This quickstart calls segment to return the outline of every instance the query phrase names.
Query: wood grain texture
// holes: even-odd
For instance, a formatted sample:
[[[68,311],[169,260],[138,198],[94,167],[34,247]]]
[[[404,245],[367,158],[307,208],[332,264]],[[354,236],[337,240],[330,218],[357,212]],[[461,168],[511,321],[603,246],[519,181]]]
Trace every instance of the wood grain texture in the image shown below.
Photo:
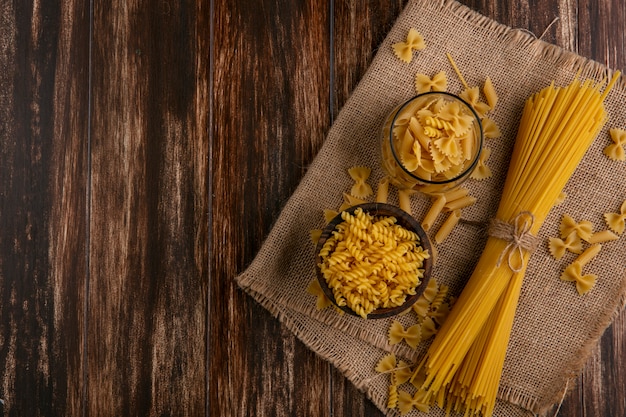
[[[212,218],[210,312],[211,322],[209,346],[210,368],[210,409],[217,415],[240,416],[316,416],[329,414],[329,365],[319,359],[254,301],[237,288],[233,278],[251,262],[284,204],[295,188],[322,142],[329,125],[329,10],[314,1],[281,2],[276,0],[234,1],[216,0],[215,4],[214,47],[214,114],[212,124]]]
[[[82,380],[82,334],[85,275],[85,217],[87,109],[88,97],[88,11],[82,2],[69,1],[58,4],[25,1],[21,2],[3,2],[0,6],[0,320],[0,396],[4,401],[4,413],[11,415],[80,415]]]
[[[86,415],[202,415],[206,407],[206,365],[208,222],[208,121],[207,104],[208,72],[205,49],[211,33],[200,2],[151,2],[138,0],[113,2],[98,1],[94,2],[93,31],[93,110],[92,115],[89,244],[89,280],[87,314],[87,366]]]

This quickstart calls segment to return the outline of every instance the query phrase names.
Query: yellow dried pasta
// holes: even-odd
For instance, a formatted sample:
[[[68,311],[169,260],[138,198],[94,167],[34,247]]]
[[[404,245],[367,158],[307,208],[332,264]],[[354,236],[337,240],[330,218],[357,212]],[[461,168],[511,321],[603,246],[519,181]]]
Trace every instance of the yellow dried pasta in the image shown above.
[[[416,74],[415,79],[415,89],[418,94],[424,93],[432,91],[446,91],[447,87],[447,80],[445,71],[440,71],[431,78],[427,75],[419,73]]]
[[[591,274],[583,275],[582,269],[582,265],[578,262],[574,262],[566,268],[561,276],[561,280],[566,281],[575,282],[577,291],[580,295],[584,295],[592,289],[595,284],[597,280],[597,275]]]
[[[493,138],[498,138],[502,135],[500,130],[496,123],[490,118],[485,116],[481,120],[483,130],[483,134],[484,138],[488,139]]]
[[[355,183],[354,184],[351,189],[350,194],[355,197],[361,199],[366,198],[372,195],[373,191],[370,185],[366,182],[370,175],[371,169],[367,167],[363,166],[355,166],[348,169],[348,173]]]
[[[474,87],[470,88],[467,88],[458,95],[469,104],[476,112],[481,118],[490,110],[490,106],[486,103],[480,101],[479,93],[480,94],[478,87]]]
[[[554,258],[558,260],[562,258],[564,254],[568,251],[578,254],[582,253],[582,241],[576,233],[570,233],[565,240],[558,238],[549,238],[549,250],[551,254]]]
[[[406,63],[410,63],[412,59],[414,49],[416,51],[423,50],[426,46],[423,36],[415,29],[411,28],[407,35],[406,41],[393,44],[392,47],[394,54],[402,61]]]
[[[378,184],[376,198],[376,202],[381,203],[387,203],[388,199],[389,182],[389,178],[387,177],[383,177],[379,182]]]
[[[435,235],[435,242],[440,245],[450,234],[459,221],[461,216],[461,211],[462,210],[458,209],[451,212],[450,213]]]
[[[396,368],[396,357],[394,353],[389,353],[380,360],[375,367],[375,371],[379,373],[386,373],[392,371]]]
[[[602,243],[603,243],[619,239],[619,236],[615,234],[609,230],[602,230],[604,231],[599,231],[592,234],[588,242],[591,244]]]
[[[317,310],[322,310],[327,307],[332,305],[332,303],[325,294],[317,280],[312,280],[307,288],[307,292],[312,295],[314,295],[317,299],[316,306]]]
[[[403,341],[408,345],[414,349],[418,347],[417,346],[421,340],[421,329],[419,324],[413,325],[404,330],[404,328],[401,323],[396,320],[395,319],[392,323],[388,332],[388,337],[390,345],[394,345],[399,343]]]
[[[401,414],[401,415],[405,415],[415,408],[416,409],[425,413],[429,412],[428,402],[425,396],[425,392],[420,390],[413,395],[406,391],[402,390],[403,391],[398,391],[398,408]]]
[[[375,217],[358,207],[353,214],[343,211],[341,215],[343,221],[337,225],[333,234],[327,239],[319,253],[321,260],[319,267],[322,274],[333,294],[337,305],[346,306],[365,319],[368,314],[379,308],[393,307],[402,305],[408,296],[414,294],[423,277],[423,262],[431,255],[420,246],[419,235],[396,224],[396,218],[387,216]]]
[[[588,241],[591,236],[593,232],[593,226],[590,221],[584,220],[578,223],[570,216],[564,213],[560,226],[560,235],[562,239],[566,239],[571,233],[576,233],[579,237],[585,241]]]
[[[619,235],[623,234],[626,224],[626,200],[621,205],[619,213],[605,213],[604,218],[606,223],[610,229]]]
[[[486,164],[486,162],[490,156],[491,152],[491,148],[484,148],[482,151],[477,165],[473,172],[471,173],[470,178],[477,180],[481,180],[489,178],[493,175],[490,169]]]
[[[310,231],[310,238],[313,244],[315,245],[317,244],[322,233],[323,232],[322,229],[314,229]]]
[[[490,77],[487,77],[483,86],[483,93],[489,106],[492,110],[494,109],[498,100],[498,96],[491,80]]]
[[[626,145],[626,131],[621,129],[613,128],[609,132],[611,138],[613,143],[607,146],[603,151],[606,156],[610,159],[616,161],[622,161],[626,160],[626,154],[623,146]]]

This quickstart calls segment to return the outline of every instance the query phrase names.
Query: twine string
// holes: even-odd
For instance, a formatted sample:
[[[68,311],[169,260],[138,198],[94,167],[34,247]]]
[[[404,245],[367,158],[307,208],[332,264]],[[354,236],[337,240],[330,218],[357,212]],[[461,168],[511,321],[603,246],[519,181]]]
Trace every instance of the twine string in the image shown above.
[[[531,253],[535,251],[539,243],[538,238],[530,233],[532,227],[535,221],[534,215],[528,211],[523,211],[514,217],[511,223],[506,222],[496,218],[491,220],[488,231],[488,235],[508,242],[507,246],[503,250],[498,258],[497,265],[499,268],[506,255],[508,267],[515,273],[521,272],[524,267],[524,251]],[[520,264],[514,267],[514,259],[517,254],[520,260]]]

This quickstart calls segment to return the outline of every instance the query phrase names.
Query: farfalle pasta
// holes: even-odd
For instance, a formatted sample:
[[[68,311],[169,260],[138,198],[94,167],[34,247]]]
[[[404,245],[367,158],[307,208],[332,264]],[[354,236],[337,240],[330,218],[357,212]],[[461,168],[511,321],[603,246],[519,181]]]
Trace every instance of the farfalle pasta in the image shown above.
[[[591,236],[593,232],[593,226],[590,221],[584,220],[578,223],[569,215],[565,214],[562,219],[560,226],[560,235],[562,239],[566,239],[570,234],[574,233],[584,241],[588,241]]]
[[[332,303],[325,294],[322,289],[318,281],[316,280],[312,280],[307,288],[307,292],[312,295],[316,297],[317,300],[316,305],[317,310],[322,310],[332,305]]]
[[[578,254],[582,253],[583,249],[582,241],[576,233],[571,233],[563,240],[559,238],[549,238],[549,250],[552,256],[556,259],[560,259],[564,256],[567,251]]]
[[[610,159],[616,161],[622,161],[626,160],[626,154],[624,149],[624,145],[626,145],[626,131],[621,129],[611,128],[609,133],[612,143],[605,148],[603,152]]]
[[[402,62],[410,63],[413,55],[413,51],[423,50],[426,46],[423,36],[415,29],[411,28],[407,35],[406,41],[393,44],[392,47],[394,53]]]
[[[493,120],[486,116],[481,119],[483,131],[483,135],[485,139],[497,138],[501,137],[501,132],[499,128]]]
[[[416,409],[425,413],[429,413],[429,406],[425,396],[425,391],[418,391],[413,395],[406,391],[402,390],[398,392],[398,408],[402,416],[403,415],[408,414],[411,410]]]
[[[408,345],[414,349],[418,347],[417,346],[421,340],[421,329],[419,324],[413,325],[404,330],[404,328],[401,323],[396,320],[394,320],[391,325],[388,334],[389,343],[393,345],[397,344],[403,341]]]
[[[458,95],[469,104],[476,112],[481,118],[490,110],[490,106],[486,103],[480,101],[480,92],[478,87],[474,87],[470,88],[467,88]]]
[[[415,77],[415,89],[418,94],[420,94],[432,91],[446,91],[447,87],[447,79],[445,71],[440,71],[431,78],[425,74],[417,73]]]
[[[584,295],[592,289],[595,284],[597,280],[597,276],[593,274],[583,274],[582,269],[583,266],[578,262],[574,262],[567,267],[564,271],[561,276],[561,280],[566,281],[575,282],[577,291],[580,295]]]
[[[481,180],[489,178],[493,175],[490,169],[486,164],[486,160],[487,161],[491,154],[491,149],[485,147],[482,151],[477,165],[473,172],[471,173],[470,178],[478,180]]]
[[[348,172],[353,181],[355,182],[351,189],[350,194],[357,198],[363,199],[368,197],[372,195],[373,191],[370,185],[366,182],[370,176],[371,170],[370,168],[363,166],[356,166],[349,169],[348,168]]]
[[[607,225],[611,230],[620,235],[624,232],[626,219],[626,200],[621,205],[619,213],[605,213],[604,218]]]

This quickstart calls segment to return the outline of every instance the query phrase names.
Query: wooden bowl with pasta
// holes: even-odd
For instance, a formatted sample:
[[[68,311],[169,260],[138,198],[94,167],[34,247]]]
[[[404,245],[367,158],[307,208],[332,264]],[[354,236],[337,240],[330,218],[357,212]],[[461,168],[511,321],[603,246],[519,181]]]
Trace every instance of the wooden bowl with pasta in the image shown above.
[[[335,306],[347,313],[368,319],[385,318],[398,314],[408,309],[419,299],[430,279],[433,261],[431,244],[426,233],[417,221],[410,215],[396,206],[380,203],[365,203],[350,208],[342,212],[329,222],[323,231],[316,247],[316,266],[317,278],[322,289]]]

